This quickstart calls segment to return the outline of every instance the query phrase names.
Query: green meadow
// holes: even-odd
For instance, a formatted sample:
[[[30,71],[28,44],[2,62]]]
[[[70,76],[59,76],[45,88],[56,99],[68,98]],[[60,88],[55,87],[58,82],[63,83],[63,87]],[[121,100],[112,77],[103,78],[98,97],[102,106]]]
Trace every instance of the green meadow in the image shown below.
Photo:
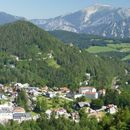
[[[92,46],[86,49],[87,52],[92,53],[99,53],[114,52],[129,53],[130,51],[130,43],[123,43],[119,44],[108,44],[105,46]],[[127,56],[122,59],[123,60],[129,60],[130,58],[130,54],[127,55]]]

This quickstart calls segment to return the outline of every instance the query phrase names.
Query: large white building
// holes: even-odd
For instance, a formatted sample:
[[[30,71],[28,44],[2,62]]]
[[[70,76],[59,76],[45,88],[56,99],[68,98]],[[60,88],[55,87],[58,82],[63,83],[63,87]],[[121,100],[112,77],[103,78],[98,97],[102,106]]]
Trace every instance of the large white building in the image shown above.
[[[83,94],[81,95],[91,99],[97,99],[98,98],[98,94],[96,88],[92,87],[80,87],[79,90],[79,94]]]

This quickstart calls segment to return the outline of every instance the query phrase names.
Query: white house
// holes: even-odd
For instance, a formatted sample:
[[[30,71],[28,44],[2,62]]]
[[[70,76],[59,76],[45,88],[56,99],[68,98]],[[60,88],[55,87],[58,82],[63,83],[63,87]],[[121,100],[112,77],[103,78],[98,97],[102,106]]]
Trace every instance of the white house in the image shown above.
[[[9,120],[13,119],[13,112],[12,114],[13,108],[13,104],[9,102],[9,103],[4,104],[0,105],[0,123],[4,123],[3,124],[8,122]]]
[[[54,92],[47,92],[46,95],[47,97],[52,98],[56,97],[56,93]]]
[[[6,123],[10,120],[13,119],[13,114],[11,110],[5,107],[6,108],[1,108],[0,111],[0,122],[2,123]]]
[[[47,110],[46,110],[45,114],[46,114],[48,119],[50,119],[52,112],[53,111],[49,109]]]
[[[83,94],[81,95],[91,99],[97,99],[98,98],[98,94],[96,88],[92,87],[80,87],[79,90],[79,94]]]
[[[3,100],[1,99],[6,100],[7,100],[7,98],[4,94],[0,94],[0,100]]]
[[[87,92],[96,92],[97,90],[93,87],[80,87],[79,89],[79,93],[82,94],[86,93]]]
[[[111,114],[115,114],[118,110],[117,106],[113,104],[109,104],[106,108],[107,112]]]

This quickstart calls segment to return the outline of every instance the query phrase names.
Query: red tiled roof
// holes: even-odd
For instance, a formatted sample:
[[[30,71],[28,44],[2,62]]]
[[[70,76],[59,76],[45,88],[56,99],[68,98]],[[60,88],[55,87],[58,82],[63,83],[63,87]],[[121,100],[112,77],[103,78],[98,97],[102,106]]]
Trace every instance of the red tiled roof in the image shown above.
[[[80,89],[92,89],[96,87],[87,86],[85,87],[80,87]]]
[[[97,93],[95,92],[86,92],[81,94],[86,94],[95,95]]]

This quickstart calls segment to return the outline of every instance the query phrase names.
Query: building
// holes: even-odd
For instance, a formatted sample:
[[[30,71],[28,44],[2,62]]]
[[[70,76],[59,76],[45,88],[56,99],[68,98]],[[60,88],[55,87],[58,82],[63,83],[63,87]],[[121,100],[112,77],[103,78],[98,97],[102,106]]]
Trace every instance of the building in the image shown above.
[[[80,118],[79,113],[77,112],[72,112],[71,115],[72,120],[76,122],[79,122]]]
[[[84,107],[90,107],[90,103],[88,102],[78,102],[78,103],[74,105],[74,109],[78,110]]]
[[[98,93],[96,92],[87,92],[82,95],[85,96],[87,98],[94,99],[98,99]]]
[[[47,92],[46,95],[47,97],[52,98],[56,97],[56,93],[54,92]]]
[[[0,93],[0,100],[7,100],[7,97],[3,94]]]
[[[92,92],[92,93],[96,92],[96,89],[93,87],[80,87],[79,89],[79,93],[82,94],[86,93],[87,92]]]
[[[98,91],[99,96],[105,96],[106,94],[106,90],[104,89],[102,89]]]
[[[60,87],[60,91],[63,93],[69,93],[70,91],[70,89],[66,87],[62,87],[61,89]]]
[[[15,107],[13,111],[13,120],[18,122],[19,123],[23,122],[21,121],[31,120],[32,118],[31,113],[26,113],[24,109],[25,108],[19,107]]]
[[[45,114],[46,114],[48,119],[50,119],[52,114],[52,110],[48,109],[49,110],[46,110]]]
[[[110,104],[106,106],[106,111],[111,114],[115,114],[118,110],[117,106],[113,104]]]
[[[32,117],[30,113],[14,113],[13,115],[13,119],[14,121],[18,121],[18,123],[22,123],[20,122],[30,120],[32,119]]]
[[[91,99],[97,99],[98,98],[98,94],[96,89],[93,87],[80,87],[79,90],[79,94],[83,94],[81,95]]]
[[[9,102],[8,103],[0,105],[0,122],[3,124],[8,122],[8,121],[13,119],[13,113],[12,112],[13,108],[13,104]]]
[[[0,90],[3,90],[4,86],[3,84],[0,84]]]
[[[57,116],[61,116],[66,114],[67,112],[64,108],[60,108],[60,109],[55,110]]]

